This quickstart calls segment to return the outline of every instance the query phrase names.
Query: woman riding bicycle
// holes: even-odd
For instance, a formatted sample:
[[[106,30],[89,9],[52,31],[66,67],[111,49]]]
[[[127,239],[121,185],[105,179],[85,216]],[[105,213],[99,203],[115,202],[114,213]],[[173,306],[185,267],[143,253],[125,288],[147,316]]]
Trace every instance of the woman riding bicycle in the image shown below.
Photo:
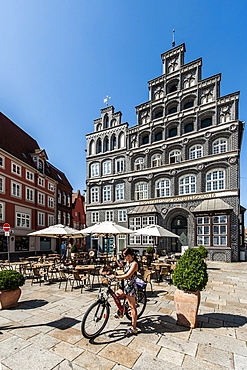
[[[118,296],[122,298],[122,297],[127,299],[131,311],[132,323],[132,327],[126,331],[126,335],[136,334],[138,331],[136,327],[137,319],[136,299],[138,291],[137,289],[136,280],[138,268],[138,264],[136,256],[134,252],[131,248],[126,248],[122,251],[122,255],[125,259],[127,263],[124,269],[124,275],[114,275],[110,276],[119,280],[124,280],[124,289],[117,292]]]

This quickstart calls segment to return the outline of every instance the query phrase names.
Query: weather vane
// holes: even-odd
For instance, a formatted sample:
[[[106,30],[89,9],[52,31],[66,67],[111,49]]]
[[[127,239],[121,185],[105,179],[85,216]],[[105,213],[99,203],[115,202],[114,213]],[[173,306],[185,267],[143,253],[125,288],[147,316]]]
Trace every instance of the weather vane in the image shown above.
[[[109,103],[109,99],[110,99],[112,98],[107,95],[105,99],[104,98],[104,102],[108,107]]]
[[[176,46],[175,45],[175,31],[173,28],[172,35],[172,47]]]

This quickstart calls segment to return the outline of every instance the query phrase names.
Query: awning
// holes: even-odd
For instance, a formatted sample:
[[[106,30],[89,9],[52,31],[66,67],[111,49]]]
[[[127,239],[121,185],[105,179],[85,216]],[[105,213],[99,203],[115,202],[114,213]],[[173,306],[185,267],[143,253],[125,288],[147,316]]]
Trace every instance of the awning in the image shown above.
[[[203,212],[218,211],[222,211],[233,210],[233,207],[232,207],[221,199],[208,199],[210,200],[205,200],[194,209],[193,212]]]
[[[128,213],[129,214],[135,214],[152,213],[158,213],[157,209],[156,209],[155,205],[145,205],[141,206],[137,206]]]

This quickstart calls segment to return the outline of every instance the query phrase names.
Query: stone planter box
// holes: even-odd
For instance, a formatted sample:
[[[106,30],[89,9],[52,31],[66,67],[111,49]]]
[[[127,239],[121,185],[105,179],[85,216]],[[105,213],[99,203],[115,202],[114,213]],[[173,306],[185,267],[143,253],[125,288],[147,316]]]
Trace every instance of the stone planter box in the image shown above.
[[[18,301],[21,295],[21,290],[22,289],[18,288],[14,290],[4,290],[0,291],[0,310],[8,308],[16,307],[18,305]]]
[[[180,325],[192,328],[195,328],[197,325],[197,317],[200,301],[200,291],[194,292],[184,291],[177,289],[174,294],[174,302],[176,310],[177,316],[177,324]]]

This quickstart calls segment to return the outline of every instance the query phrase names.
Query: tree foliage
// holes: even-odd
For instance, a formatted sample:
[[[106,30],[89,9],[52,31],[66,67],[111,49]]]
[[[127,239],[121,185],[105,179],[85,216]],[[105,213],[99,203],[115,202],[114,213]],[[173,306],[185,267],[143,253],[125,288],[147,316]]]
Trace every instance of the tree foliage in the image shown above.
[[[4,271],[0,271],[0,290],[12,290],[16,289],[21,286],[24,285],[25,281],[25,279],[23,275],[19,272],[14,270],[2,270]]]

